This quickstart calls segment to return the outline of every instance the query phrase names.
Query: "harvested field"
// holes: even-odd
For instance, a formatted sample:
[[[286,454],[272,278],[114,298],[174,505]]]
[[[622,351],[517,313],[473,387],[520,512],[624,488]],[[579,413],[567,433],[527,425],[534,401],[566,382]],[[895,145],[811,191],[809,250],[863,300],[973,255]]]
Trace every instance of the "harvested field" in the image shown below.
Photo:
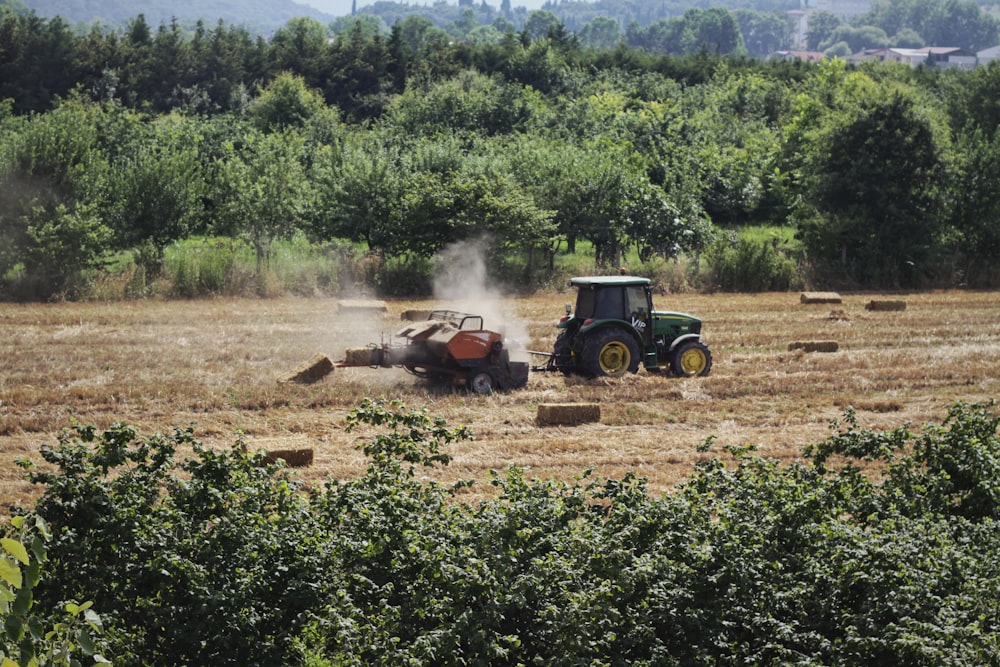
[[[232,447],[238,431],[252,450],[313,450],[312,464],[293,471],[306,482],[357,475],[366,465],[356,446],[373,434],[344,431],[346,414],[366,396],[395,398],[472,429],[476,439],[452,446],[453,464],[433,474],[445,481],[476,479],[467,497],[490,493],[487,471],[515,464],[530,468],[528,476],[569,480],[589,466],[604,477],[619,477],[631,470],[649,478],[652,492],[664,492],[689,475],[695,462],[720,454],[726,444],[754,445],[761,454],[788,462],[800,456],[801,446],[820,441],[848,405],[856,407],[862,425],[879,428],[941,420],[955,400],[982,401],[999,396],[1000,313],[995,292],[935,292],[907,295],[907,308],[888,316],[864,308],[874,295],[845,295],[834,319],[827,308],[802,308],[795,294],[655,296],[656,307],[700,315],[715,361],[710,377],[685,379],[645,371],[619,379],[585,380],[553,373],[533,373],[525,389],[485,396],[425,383],[397,369],[341,368],[312,384],[281,384],[276,380],[321,352],[337,359],[343,350],[380,342],[398,329],[402,311],[452,306],[428,301],[388,301],[386,311],[344,318],[335,299],[160,301],[30,305],[0,304],[0,498],[4,504],[30,502],[34,492],[13,462],[22,456],[38,460],[38,448],[74,420],[104,428],[119,420],[133,424],[145,435],[193,423],[197,438],[212,447]],[[528,350],[551,350],[567,292],[504,302],[522,318]],[[600,422],[541,428],[535,423],[540,404],[599,404]],[[789,341],[837,340],[840,352],[816,355],[787,349]],[[708,436],[716,436],[710,453],[697,451]]]

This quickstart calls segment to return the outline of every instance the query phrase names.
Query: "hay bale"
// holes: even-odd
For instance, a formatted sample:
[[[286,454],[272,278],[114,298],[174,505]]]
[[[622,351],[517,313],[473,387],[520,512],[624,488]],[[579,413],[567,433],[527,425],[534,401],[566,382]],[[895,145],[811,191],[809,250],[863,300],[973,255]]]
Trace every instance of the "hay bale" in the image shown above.
[[[600,405],[592,403],[584,404],[541,404],[537,406],[536,422],[539,426],[562,425],[575,425],[583,423],[600,421]]]
[[[808,353],[815,352],[831,353],[839,350],[839,344],[835,341],[808,341],[804,342],[794,342],[789,344],[788,351],[802,350]]]
[[[265,452],[264,459],[264,464],[274,464],[280,459],[285,461],[286,465],[290,467],[305,467],[309,466],[313,463],[314,453],[312,448],[307,448],[303,449],[299,449],[277,450]]]
[[[386,302],[379,300],[340,300],[338,303],[338,312],[342,314],[357,313],[386,313],[388,309]]]
[[[289,374],[278,381],[282,383],[311,384],[319,381],[334,370],[334,364],[325,354],[316,354],[307,362],[297,368]]]
[[[427,310],[406,310],[402,311],[400,319],[404,321],[424,321],[429,319],[431,311]]]
[[[842,298],[837,292],[802,292],[800,299],[801,303],[806,304],[838,304],[842,303]]]
[[[866,304],[865,309],[871,311],[904,311],[906,308],[906,301],[902,300],[872,300]]]
[[[370,347],[350,348],[345,351],[345,365],[352,366],[370,366],[377,365],[374,360],[374,356],[375,348]]]

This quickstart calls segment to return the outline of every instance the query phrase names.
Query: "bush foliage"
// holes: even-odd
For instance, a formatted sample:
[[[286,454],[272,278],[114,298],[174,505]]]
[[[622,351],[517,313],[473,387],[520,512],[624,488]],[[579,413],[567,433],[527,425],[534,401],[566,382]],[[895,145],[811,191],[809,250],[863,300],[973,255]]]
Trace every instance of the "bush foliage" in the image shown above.
[[[516,466],[492,476],[495,496],[474,506],[459,501],[457,489],[425,479],[425,467],[448,464],[447,446],[473,434],[395,401],[365,400],[348,418],[348,428],[377,426],[378,436],[362,446],[370,464],[359,479],[330,480],[320,488],[301,488],[282,464],[267,465],[240,440],[226,452],[207,449],[188,428],[146,438],[121,423],[102,432],[76,424],[42,452],[48,466],[27,473],[44,491],[31,513],[51,527],[46,576],[35,588],[36,599],[51,607],[66,599],[89,599],[105,621],[108,650],[118,664],[501,665],[699,665],[774,664],[823,665],[982,665],[1000,661],[998,478],[1000,421],[992,404],[956,404],[943,424],[876,432],[861,427],[850,408],[825,440],[806,449],[803,462],[781,467],[744,447],[728,447],[738,463],[727,466],[719,456],[698,466],[673,493],[651,498],[642,478],[599,479],[586,470],[572,483],[530,479]],[[877,461],[883,473],[874,479],[859,472],[861,461]],[[194,455],[177,461],[181,446]]]

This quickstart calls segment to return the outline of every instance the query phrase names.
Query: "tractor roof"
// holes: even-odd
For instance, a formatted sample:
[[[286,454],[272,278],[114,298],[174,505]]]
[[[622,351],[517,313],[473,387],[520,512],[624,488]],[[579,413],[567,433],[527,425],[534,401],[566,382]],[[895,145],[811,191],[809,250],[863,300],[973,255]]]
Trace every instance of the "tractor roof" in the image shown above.
[[[591,276],[575,277],[571,279],[569,285],[578,287],[591,288],[601,286],[644,286],[650,284],[650,279],[641,277],[625,275],[613,275],[611,276]]]

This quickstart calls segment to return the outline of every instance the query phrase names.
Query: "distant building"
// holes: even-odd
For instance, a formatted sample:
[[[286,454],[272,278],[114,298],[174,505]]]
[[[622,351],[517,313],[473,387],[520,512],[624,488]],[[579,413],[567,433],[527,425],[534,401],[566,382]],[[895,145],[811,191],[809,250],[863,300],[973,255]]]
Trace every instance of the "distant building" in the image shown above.
[[[977,58],[979,65],[987,65],[991,61],[1000,59],[1000,45],[977,52]]]
[[[927,52],[927,64],[945,68],[974,69],[977,64],[977,55],[967,50],[956,47],[925,47],[916,51]]]
[[[928,57],[927,53],[918,49],[898,48],[875,48],[873,49],[866,49],[851,55],[846,58],[847,62],[857,64],[862,62],[876,60],[882,62],[898,62],[912,66],[916,66],[926,62]]]
[[[913,66],[924,64],[935,67],[969,69],[975,68],[977,61],[976,54],[957,47],[925,47],[920,49],[898,48],[887,48],[867,49],[851,55],[847,58],[848,62],[857,64],[865,61],[876,60],[883,62],[897,62]]]

